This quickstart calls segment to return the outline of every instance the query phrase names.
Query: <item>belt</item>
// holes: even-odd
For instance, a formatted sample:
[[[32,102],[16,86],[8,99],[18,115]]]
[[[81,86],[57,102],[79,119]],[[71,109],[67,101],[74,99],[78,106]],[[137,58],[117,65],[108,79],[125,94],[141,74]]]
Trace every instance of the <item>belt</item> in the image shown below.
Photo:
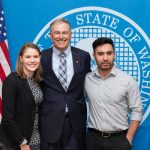
[[[96,129],[92,128],[88,128],[88,132],[89,131],[98,135],[104,138],[109,138],[107,137],[115,136],[125,133],[127,133],[128,129],[119,131],[112,131],[108,132],[110,131],[106,132],[100,131]]]

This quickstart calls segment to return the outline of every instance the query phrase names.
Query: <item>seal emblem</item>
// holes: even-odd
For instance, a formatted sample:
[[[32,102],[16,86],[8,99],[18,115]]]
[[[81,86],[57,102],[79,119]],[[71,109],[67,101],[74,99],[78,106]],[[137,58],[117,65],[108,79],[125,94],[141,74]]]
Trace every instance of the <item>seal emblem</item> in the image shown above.
[[[57,18],[64,18],[68,20],[71,24],[72,28],[72,32],[71,45],[78,47],[90,53],[92,57],[92,42],[99,37],[111,37],[114,42],[116,55],[117,55],[115,63],[118,67],[135,78],[138,82],[140,87],[142,99],[144,110],[144,116],[142,122],[146,119],[150,112],[150,41],[148,37],[141,27],[132,20],[126,16],[120,13],[113,10],[101,7],[82,7],[80,8],[74,9],[66,12],[58,16],[50,21],[44,26],[36,37],[34,41],[41,49],[49,48],[51,45],[49,37],[49,26],[51,22]],[[95,69],[96,65],[94,59],[92,58],[91,63],[92,69]]]

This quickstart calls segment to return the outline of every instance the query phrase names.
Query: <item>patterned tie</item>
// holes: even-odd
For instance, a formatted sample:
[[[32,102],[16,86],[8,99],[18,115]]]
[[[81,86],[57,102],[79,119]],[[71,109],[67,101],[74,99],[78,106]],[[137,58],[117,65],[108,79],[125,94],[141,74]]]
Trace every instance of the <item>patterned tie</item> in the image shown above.
[[[65,53],[61,53],[59,54],[60,60],[59,64],[58,77],[60,82],[65,90],[66,92],[67,90],[67,71],[66,58],[65,59],[66,55]]]

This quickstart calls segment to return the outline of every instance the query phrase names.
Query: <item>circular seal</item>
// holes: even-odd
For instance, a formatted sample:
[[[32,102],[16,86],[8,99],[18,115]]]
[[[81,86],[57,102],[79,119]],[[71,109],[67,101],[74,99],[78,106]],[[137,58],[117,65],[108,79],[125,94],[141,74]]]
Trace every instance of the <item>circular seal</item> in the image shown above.
[[[111,37],[114,42],[116,55],[115,64],[122,70],[134,77],[138,82],[140,87],[143,106],[144,108],[144,116],[142,122],[146,119],[150,112],[150,41],[148,37],[144,31],[132,20],[126,16],[120,13],[110,9],[99,7],[82,7],[80,8],[74,9],[66,12],[58,16],[50,21],[44,26],[36,37],[34,41],[42,50],[51,46],[52,44],[49,37],[49,26],[52,21],[58,18],[64,18],[70,22],[72,27],[72,32],[71,45],[78,47],[90,53],[92,57],[92,42],[99,37]],[[96,64],[93,58],[92,58],[91,63],[92,69],[96,68]]]

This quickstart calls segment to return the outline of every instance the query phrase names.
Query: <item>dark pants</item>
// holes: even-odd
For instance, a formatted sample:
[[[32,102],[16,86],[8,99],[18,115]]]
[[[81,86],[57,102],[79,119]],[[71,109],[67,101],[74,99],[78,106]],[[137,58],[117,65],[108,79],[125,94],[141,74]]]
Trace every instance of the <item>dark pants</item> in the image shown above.
[[[102,136],[97,134],[90,131],[87,132],[86,141],[86,150],[131,150],[131,145],[127,139],[126,137],[126,133],[123,133],[119,135],[116,135],[108,137],[102,137]]]
[[[65,118],[63,129],[62,134],[59,141],[55,143],[49,143],[42,141],[41,146],[42,144],[42,146],[41,150],[78,150],[78,147],[77,140],[72,131],[71,122],[70,123],[70,119],[68,116],[66,117]]]

